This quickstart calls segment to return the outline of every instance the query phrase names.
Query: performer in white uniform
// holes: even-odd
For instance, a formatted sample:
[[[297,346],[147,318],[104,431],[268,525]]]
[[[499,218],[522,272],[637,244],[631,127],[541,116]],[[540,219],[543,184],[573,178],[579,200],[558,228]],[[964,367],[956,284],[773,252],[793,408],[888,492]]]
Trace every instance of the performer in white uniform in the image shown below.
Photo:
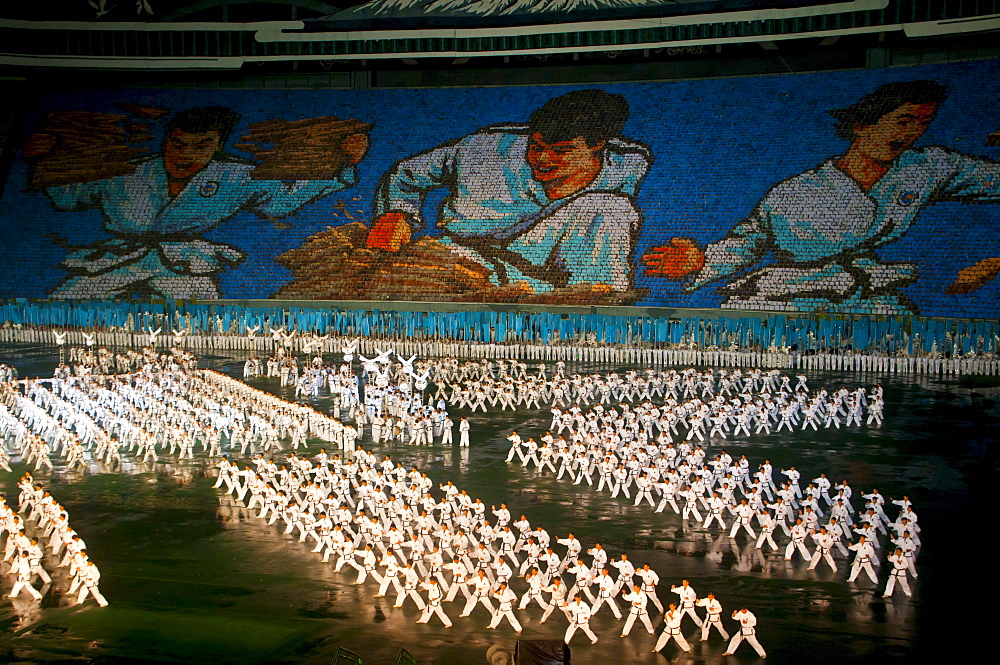
[[[623,591],[623,598],[630,603],[630,611],[621,635],[621,637],[627,637],[636,619],[640,619],[643,623],[650,635],[654,634],[654,629],[648,615],[647,606],[649,598],[639,585],[633,585],[631,592],[627,590]]]
[[[897,548],[894,552],[889,555],[888,559],[893,566],[883,597],[887,598],[892,596],[896,584],[898,583],[907,597],[913,596],[907,580],[908,563],[902,548]]]
[[[729,640],[729,634],[725,629],[721,620],[722,606],[720,602],[716,600],[714,594],[710,592],[706,598],[698,599],[697,606],[706,608],[707,614],[702,626],[701,637],[701,641],[707,641],[712,627],[715,627],[725,640]]]
[[[493,619],[488,627],[494,630],[498,625],[505,617],[518,634],[522,632],[522,627],[513,613],[513,605],[517,598],[516,594],[509,588],[507,582],[500,582],[497,589],[492,593],[497,599],[499,604],[497,609],[493,616]]]
[[[589,625],[589,621],[591,617],[591,609],[589,605],[582,602],[581,596],[576,596],[572,602],[567,605],[567,610],[570,617],[570,624],[564,636],[564,643],[569,644],[576,630],[581,630],[590,638],[592,644],[596,644],[598,640],[597,636],[593,632]]]
[[[690,586],[689,581],[685,579],[680,587],[671,584],[671,591],[678,594],[681,607],[679,614],[683,619],[684,615],[689,614],[699,628],[704,624],[694,609],[698,597],[694,589]]]
[[[745,639],[755,650],[761,658],[766,658],[766,652],[760,644],[756,636],[756,630],[757,620],[754,614],[746,608],[741,608],[740,610],[733,613],[732,618],[740,622],[740,631],[736,633],[730,642],[726,652],[722,655],[732,655],[739,646]]]
[[[659,637],[652,652],[657,653],[663,649],[672,638],[684,652],[690,652],[691,648],[681,632],[681,626],[682,614],[677,609],[674,604],[669,604],[668,610],[664,616],[665,628]]]

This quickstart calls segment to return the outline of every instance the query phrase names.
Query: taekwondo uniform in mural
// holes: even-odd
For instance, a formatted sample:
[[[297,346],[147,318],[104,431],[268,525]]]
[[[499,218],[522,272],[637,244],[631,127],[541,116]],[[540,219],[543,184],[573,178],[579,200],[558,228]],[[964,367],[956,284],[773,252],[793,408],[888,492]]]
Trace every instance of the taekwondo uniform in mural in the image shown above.
[[[122,116],[74,112],[49,113],[25,146],[25,156],[33,162],[32,182],[47,195],[57,211],[100,210],[104,228],[112,237],[81,247],[71,247],[62,264],[71,274],[50,295],[57,298],[157,297],[211,299],[220,297],[219,272],[242,262],[246,255],[233,246],[205,239],[202,235],[245,210],[262,217],[279,218],[293,214],[306,203],[354,185],[358,179],[355,166],[367,152],[369,125],[327,117],[293,121],[271,120],[252,124],[237,147],[256,155],[253,164],[222,152],[230,135],[240,121],[240,115],[227,107],[193,107],[176,113],[165,122],[160,152],[135,160],[120,160],[134,150],[121,126]],[[162,117],[166,109],[149,108],[145,117]]]
[[[812,310],[866,314],[902,315],[919,313],[902,289],[918,280],[917,264],[882,260],[875,251],[907,234],[922,208],[936,202],[1000,202],[1000,163],[935,146],[915,148],[914,143],[925,133],[948,94],[944,86],[935,81],[906,81],[886,84],[847,107],[828,111],[837,120],[836,135],[851,142],[846,153],[774,186],[748,217],[721,239],[700,250],[690,238],[674,238],[669,246],[652,248],[643,258],[648,274],[688,280],[682,289],[688,293],[721,279],[729,281],[717,291],[726,297],[722,307],[769,310]]]
[[[718,279],[732,275],[758,262],[766,252],[773,252],[779,261],[733,280],[719,291],[728,297],[722,306],[747,309],[809,309],[886,314],[913,314],[913,307],[898,290],[917,279],[917,267],[914,263],[881,261],[872,250],[903,237],[923,207],[941,201],[1000,202],[1000,165],[936,147],[904,151],[885,174],[866,192],[831,161],[776,185],[757,206],[748,219],[735,227],[726,237],[706,247],[704,266],[684,289],[690,292]]]
[[[525,282],[537,293],[580,284],[606,285],[615,291],[631,290],[634,276],[633,250],[643,220],[634,198],[653,160],[647,147],[617,135],[629,113],[624,98],[597,90],[572,93],[551,100],[533,115],[531,124],[494,125],[396,164],[381,180],[375,199],[375,220],[394,214],[405,216],[413,231],[422,228],[422,210],[426,194],[437,188],[449,189],[436,224],[444,233],[436,238],[458,254],[490,268],[494,286]],[[569,124],[602,104],[608,105],[605,135],[586,137],[588,123]],[[578,185],[559,189],[551,186],[557,172],[565,183],[576,177]],[[575,149],[577,157],[566,156]]]
[[[430,190],[443,186],[451,187],[437,225],[445,231],[438,239],[458,253],[494,269],[493,281],[496,285],[525,281],[537,292],[584,283],[608,284],[620,292],[631,288],[633,243],[641,227],[641,214],[633,199],[652,159],[646,147],[620,139],[610,139],[605,146],[601,171],[591,183],[571,196],[551,201],[524,158],[529,136],[527,125],[492,126],[456,142],[400,162],[382,181],[376,197],[376,215],[390,211],[403,211],[419,221],[424,198]]]
[[[245,209],[263,216],[285,217],[316,198],[345,189],[356,183],[355,167],[345,168],[336,180],[287,182],[250,179],[253,165],[215,159],[193,177],[175,197],[169,197],[168,178],[161,159],[157,155],[140,163],[133,174],[96,181],[48,188],[44,191],[58,210],[68,211],[99,207],[104,217],[104,227],[113,237],[70,252],[63,265],[73,274],[50,295],[59,298],[127,297],[138,291],[157,297],[212,299],[220,297],[217,276],[222,270],[237,265],[246,257],[232,246],[203,239],[200,235]]]

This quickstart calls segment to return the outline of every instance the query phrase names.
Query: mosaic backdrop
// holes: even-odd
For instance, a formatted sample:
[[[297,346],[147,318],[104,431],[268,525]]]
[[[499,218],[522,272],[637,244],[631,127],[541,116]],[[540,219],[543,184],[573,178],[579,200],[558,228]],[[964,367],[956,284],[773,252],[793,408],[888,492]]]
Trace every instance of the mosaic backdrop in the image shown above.
[[[405,299],[505,302],[623,304],[998,318],[1000,314],[1000,114],[1000,63],[992,61],[883,70],[605,86],[360,91],[114,90],[44,95],[34,104],[0,204],[6,252],[0,267],[0,296],[80,299],[138,297],[198,298]]]

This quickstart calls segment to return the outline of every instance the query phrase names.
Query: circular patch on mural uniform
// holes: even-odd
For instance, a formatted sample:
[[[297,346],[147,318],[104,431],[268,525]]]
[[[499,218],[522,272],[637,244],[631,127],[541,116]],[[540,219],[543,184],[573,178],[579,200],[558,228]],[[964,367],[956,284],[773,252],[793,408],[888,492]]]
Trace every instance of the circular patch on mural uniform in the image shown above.
[[[215,180],[206,182],[202,185],[199,191],[200,195],[204,197],[211,197],[215,195],[218,191],[220,185],[219,181],[213,181]]]
[[[909,206],[917,200],[918,196],[916,192],[911,190],[901,191],[897,198],[898,204],[905,206]]]

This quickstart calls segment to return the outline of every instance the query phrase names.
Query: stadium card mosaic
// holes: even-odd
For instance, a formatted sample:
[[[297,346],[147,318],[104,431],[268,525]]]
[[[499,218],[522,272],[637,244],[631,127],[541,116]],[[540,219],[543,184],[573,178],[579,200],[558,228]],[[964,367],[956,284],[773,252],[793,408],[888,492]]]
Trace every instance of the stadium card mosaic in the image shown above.
[[[1000,92],[1000,62],[989,61],[868,71],[601,86],[410,90],[111,90],[47,94],[33,102],[25,135],[8,179],[0,211],[8,253],[2,271],[3,297],[106,298],[195,298],[390,299],[569,304],[612,304],[998,318],[1000,291],[1000,124],[993,111]]]

